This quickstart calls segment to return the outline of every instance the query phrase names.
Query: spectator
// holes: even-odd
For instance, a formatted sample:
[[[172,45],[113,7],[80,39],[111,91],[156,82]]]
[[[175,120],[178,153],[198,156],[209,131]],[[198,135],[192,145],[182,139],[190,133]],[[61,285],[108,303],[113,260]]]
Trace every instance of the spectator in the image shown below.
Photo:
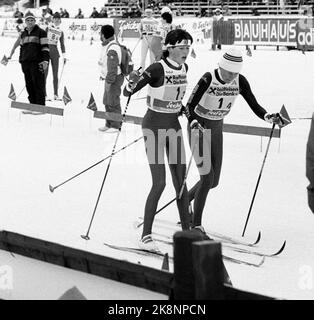
[[[16,10],[13,15],[13,17],[19,19],[23,18],[23,13],[20,11],[19,10],[17,7]]]
[[[306,176],[308,179],[310,183],[307,188],[308,194],[308,204],[313,214],[314,212],[314,114],[313,112],[310,130],[307,143],[306,156]]]
[[[61,19],[62,18],[64,13],[64,12],[63,8],[60,8],[59,12],[60,14]]]
[[[102,7],[100,11],[99,16],[101,18],[107,18],[108,16],[107,11],[105,7]]]
[[[223,8],[223,16],[231,16],[232,14],[231,10],[230,10],[228,5],[224,5]]]
[[[49,6],[49,3],[46,8],[45,10],[44,8],[45,12],[46,13],[47,13],[52,16],[53,14],[53,12]]]
[[[98,18],[99,16],[99,14],[95,7],[93,7],[93,10],[91,16],[90,14],[90,18]]]
[[[128,18],[129,16],[128,11],[126,9],[122,9],[122,18]]]
[[[49,59],[49,50],[47,37],[47,33],[36,24],[36,20],[34,14],[29,11],[25,15],[26,29],[20,34],[20,43],[21,47],[19,59],[25,79],[29,102],[35,104],[45,105],[45,71],[48,67]]]
[[[252,15],[255,16],[259,16],[260,14],[257,8],[253,8],[252,11]]]
[[[224,20],[221,9],[217,8],[214,10],[213,25],[212,29],[213,31],[213,38],[212,36],[213,41],[212,46],[212,50],[216,50],[216,44],[219,51],[221,48],[221,35],[223,20]]]
[[[183,14],[181,10],[181,7],[177,9],[176,12],[176,16],[183,16]]]
[[[116,41],[114,28],[110,25],[104,25],[101,29],[101,37],[102,45],[101,56],[99,62],[101,77],[102,80],[105,80],[103,103],[107,112],[111,112],[121,114],[121,107],[120,102],[121,88],[124,81],[124,77],[121,71],[120,65],[122,52],[120,47]],[[108,133],[117,132],[120,127],[120,121],[106,120],[106,126],[99,128],[99,131]]]
[[[84,17],[84,16],[81,9],[79,7],[78,12],[78,13],[75,17],[75,19],[83,19]]]
[[[64,18],[69,18],[69,14],[67,10],[65,8],[63,14],[61,17]]]

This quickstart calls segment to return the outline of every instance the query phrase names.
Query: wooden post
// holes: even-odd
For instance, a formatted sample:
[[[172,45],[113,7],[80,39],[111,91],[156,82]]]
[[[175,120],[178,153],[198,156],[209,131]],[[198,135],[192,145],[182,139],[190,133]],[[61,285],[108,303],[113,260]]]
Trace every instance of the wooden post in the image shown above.
[[[193,268],[192,249],[192,243],[196,241],[201,241],[203,238],[199,232],[195,231],[181,231],[175,233],[174,238],[174,283],[173,298],[176,300],[195,300],[195,289],[194,291],[195,284]]]
[[[214,241],[208,240],[206,241],[194,242],[192,246],[193,260],[193,268],[195,283],[195,299],[200,300],[220,300],[224,298],[223,292],[224,278],[224,274],[221,250],[221,244]]]
[[[190,231],[181,231],[174,234],[174,276],[173,299],[177,300],[214,299],[223,299],[223,283],[228,283],[232,285],[230,279],[222,261],[221,248],[220,244],[211,240],[204,240],[204,236],[196,230]]]

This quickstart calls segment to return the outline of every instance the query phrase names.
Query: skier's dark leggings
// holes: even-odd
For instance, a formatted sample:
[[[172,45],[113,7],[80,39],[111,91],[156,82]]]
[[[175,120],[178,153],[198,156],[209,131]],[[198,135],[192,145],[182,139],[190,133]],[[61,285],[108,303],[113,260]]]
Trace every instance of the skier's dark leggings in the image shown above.
[[[144,219],[144,224],[142,237],[152,233],[152,227],[159,200],[166,184],[166,170],[164,162],[165,151],[166,153],[174,187],[177,195],[179,194],[184,179],[186,168],[186,160],[181,127],[176,114],[171,114],[156,112],[149,109],[143,119],[142,128],[145,141],[146,152],[148,159],[152,177],[152,186],[146,201]],[[177,200],[177,205],[179,212],[181,223],[184,230],[189,229],[188,206],[188,193],[185,185],[181,198]]]
[[[57,47],[54,45],[49,45],[50,55],[51,66],[53,75],[53,81],[54,95],[57,95],[58,97],[58,85],[59,87],[58,80],[59,62],[59,53]],[[50,68],[47,68],[45,74],[46,79],[47,79],[48,73],[48,69]]]
[[[199,147],[196,148],[194,152],[194,158],[200,174],[200,179],[189,192],[189,201],[194,200],[194,207],[193,226],[202,225],[202,216],[207,197],[209,190],[214,188],[218,185],[220,176],[223,153],[223,135],[222,131],[223,127],[223,120],[208,120],[193,114],[194,118],[196,118],[203,128],[208,129],[204,134],[199,133],[198,143]],[[191,139],[191,130],[189,124],[188,127],[189,141],[192,150],[195,137]]]

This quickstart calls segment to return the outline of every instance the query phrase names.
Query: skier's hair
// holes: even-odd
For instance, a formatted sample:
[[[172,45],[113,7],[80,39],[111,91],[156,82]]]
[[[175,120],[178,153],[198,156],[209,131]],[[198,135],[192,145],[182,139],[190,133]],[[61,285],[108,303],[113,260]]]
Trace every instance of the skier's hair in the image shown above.
[[[164,12],[161,16],[161,18],[165,20],[167,23],[171,24],[173,19],[172,15],[168,12]]]
[[[171,45],[175,46],[176,44],[181,42],[183,40],[190,40],[192,45],[193,41],[193,39],[191,35],[186,31],[182,29],[176,29],[171,31],[167,34],[167,35],[165,39],[165,45]],[[167,48],[166,50],[163,51],[163,58],[167,58],[169,56],[169,52]]]

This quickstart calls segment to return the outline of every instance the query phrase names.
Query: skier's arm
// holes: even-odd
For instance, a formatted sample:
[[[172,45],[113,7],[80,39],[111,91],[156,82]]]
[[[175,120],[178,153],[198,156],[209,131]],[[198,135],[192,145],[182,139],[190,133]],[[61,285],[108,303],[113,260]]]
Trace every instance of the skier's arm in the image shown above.
[[[162,65],[159,63],[154,63],[148,67],[140,76],[139,79],[135,80],[136,84],[132,91],[130,84],[127,84],[123,92],[124,96],[128,96],[137,92],[147,85],[148,84],[152,86],[153,87],[158,87],[162,85],[164,81],[164,73]],[[129,81],[134,81],[132,78],[132,74],[131,76],[130,74]]]
[[[8,59],[11,59],[16,49],[16,48],[20,46],[21,38],[20,34],[19,36],[15,42],[12,48],[9,56]]]
[[[267,112],[266,111],[262,106],[260,106],[255,97],[247,80],[244,76],[240,74],[239,77],[239,81],[240,93],[246,101],[252,110],[257,116],[263,120],[265,120],[264,116],[265,116]]]
[[[140,34],[140,39],[143,39],[143,25],[141,20],[138,27],[139,36]]]
[[[312,212],[314,213],[314,114],[313,112],[311,126],[307,144],[306,155],[306,175],[310,183],[307,188],[308,194],[308,204]]]
[[[64,34],[62,30],[61,35],[59,40],[60,42],[61,51],[64,55],[66,50],[65,49]]]
[[[204,94],[211,84],[212,78],[211,74],[207,71],[198,82],[194,89],[193,90],[185,108],[185,113],[190,123],[194,120],[193,115],[194,108],[196,107]]]

